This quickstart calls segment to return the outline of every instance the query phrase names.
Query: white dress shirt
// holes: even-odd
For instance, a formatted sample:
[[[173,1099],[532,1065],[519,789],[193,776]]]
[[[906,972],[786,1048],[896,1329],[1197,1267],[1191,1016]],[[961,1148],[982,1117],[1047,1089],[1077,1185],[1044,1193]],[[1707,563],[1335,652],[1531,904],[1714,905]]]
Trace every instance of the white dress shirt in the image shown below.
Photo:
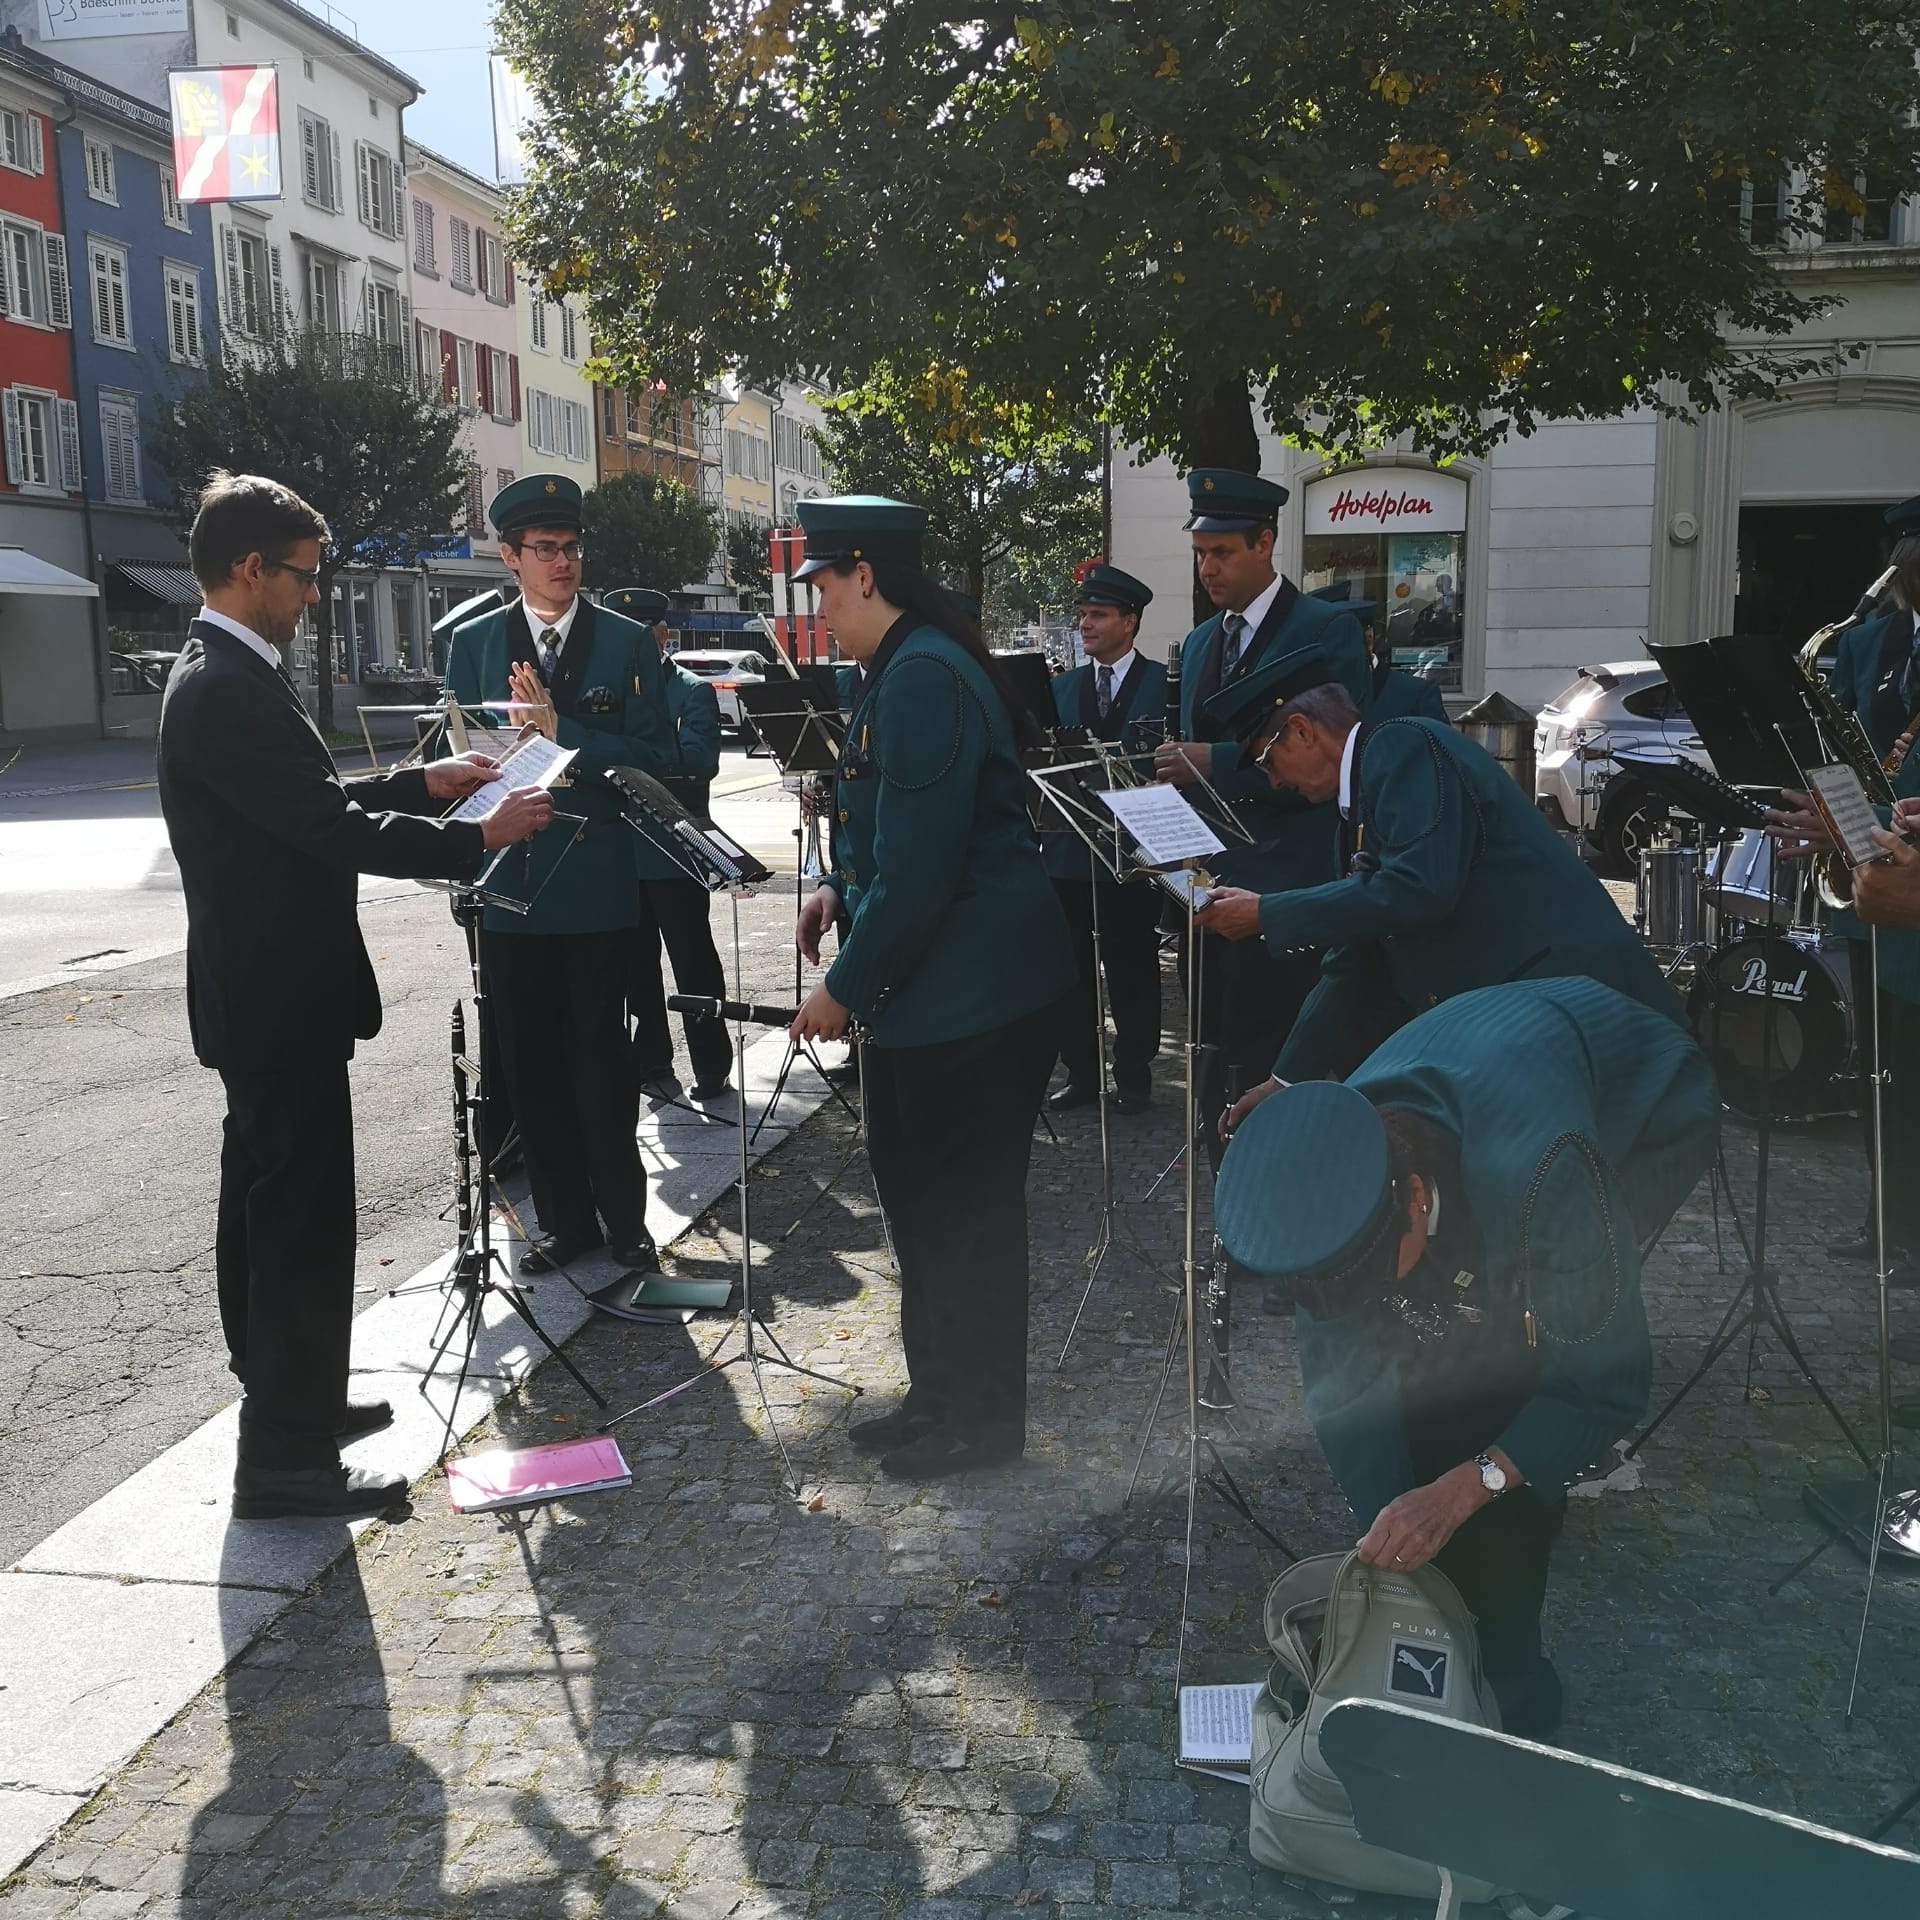
[[[1253,640],[1283,585],[1283,578],[1277,574],[1257,598],[1241,611],[1241,616],[1246,622],[1246,630],[1242,638],[1242,658]]]
[[[1112,698],[1117,701],[1123,684],[1136,656],[1136,649],[1130,647],[1127,652],[1111,663],[1105,663],[1112,676]],[[1092,660],[1089,655],[1089,662],[1095,673],[1097,687],[1097,677],[1103,663]]]
[[[543,632],[551,628],[558,636],[555,642],[556,650],[563,647],[580,605],[580,600],[577,594],[566,610],[557,618],[549,621],[539,617],[529,603],[522,602],[532,636],[537,645]]]
[[[277,649],[240,622],[203,604],[197,617],[201,621],[218,627],[239,639],[278,672],[283,670],[283,662]]]
[[[1343,818],[1350,818],[1353,802],[1352,781],[1359,727],[1357,723],[1346,736],[1340,766],[1338,800],[1339,810]]]

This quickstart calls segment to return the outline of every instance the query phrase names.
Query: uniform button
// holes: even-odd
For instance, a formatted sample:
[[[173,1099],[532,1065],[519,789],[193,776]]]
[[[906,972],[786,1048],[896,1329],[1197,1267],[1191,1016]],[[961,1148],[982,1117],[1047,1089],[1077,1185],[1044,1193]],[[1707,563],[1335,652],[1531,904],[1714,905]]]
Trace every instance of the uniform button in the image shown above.
[[[850,817],[849,811],[845,809],[839,810],[838,819],[841,824],[848,824]]]

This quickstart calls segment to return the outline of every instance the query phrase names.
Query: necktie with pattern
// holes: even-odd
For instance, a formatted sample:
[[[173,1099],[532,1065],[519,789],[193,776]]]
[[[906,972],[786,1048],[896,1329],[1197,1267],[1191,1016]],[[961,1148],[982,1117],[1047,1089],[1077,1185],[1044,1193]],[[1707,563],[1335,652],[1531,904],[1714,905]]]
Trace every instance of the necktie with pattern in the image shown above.
[[[541,669],[550,687],[556,677],[560,636],[557,629],[548,626],[541,632],[539,644]]]
[[[1113,693],[1113,675],[1111,666],[1105,663],[1097,665],[1096,678],[1096,699],[1099,716],[1104,720],[1111,712]]]
[[[1229,677],[1234,673],[1240,658],[1248,623],[1240,612],[1230,611],[1223,618],[1223,646],[1222,679]]]

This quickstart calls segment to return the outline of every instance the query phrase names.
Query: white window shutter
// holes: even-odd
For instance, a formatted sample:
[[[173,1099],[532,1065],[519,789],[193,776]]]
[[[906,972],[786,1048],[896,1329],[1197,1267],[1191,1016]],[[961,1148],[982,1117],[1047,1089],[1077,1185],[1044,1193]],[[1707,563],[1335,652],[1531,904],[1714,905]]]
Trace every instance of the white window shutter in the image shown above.
[[[269,337],[278,337],[285,328],[286,310],[283,285],[282,250],[277,243],[269,248],[270,309],[266,331]]]
[[[391,237],[403,240],[406,236],[406,211],[404,185],[397,160],[389,160],[386,168],[392,214]]]
[[[411,337],[412,323],[410,298],[403,293],[400,297],[400,324],[398,330],[398,342],[404,347],[405,342]]]
[[[0,390],[0,411],[4,417],[5,460],[6,476],[10,484],[18,486],[24,482],[24,460],[21,439],[21,427],[18,397],[13,389]]]
[[[329,200],[334,211],[339,212],[343,210],[343,193],[341,147],[338,131],[332,131],[329,135],[331,154],[331,165],[329,177]]]
[[[37,176],[45,172],[45,161],[43,132],[40,118],[37,114],[29,113],[25,117],[28,130],[29,161],[31,172]]]
[[[138,500],[142,497],[139,415],[135,407],[129,406],[122,412],[122,463],[127,499]]]
[[[321,162],[321,146],[322,134],[319,122],[303,112],[300,117],[301,155],[303,194],[307,201],[316,205],[323,204]]]
[[[72,326],[70,279],[65,235],[47,232],[42,235],[48,284],[51,322],[55,327],[68,328]],[[4,303],[0,303],[0,310],[4,310]]]
[[[372,196],[371,154],[365,142],[355,141],[359,218],[363,224],[373,228],[375,224]]]
[[[119,429],[120,406],[103,395],[99,402],[99,416],[107,498],[124,498]]]
[[[170,357],[176,364],[186,364],[190,358],[186,341],[185,298],[182,277],[176,274],[167,274],[166,281]]]
[[[95,246],[90,249],[90,279],[92,294],[92,327],[95,340],[103,342],[111,338],[112,310],[107,270],[107,256],[102,248]]]
[[[369,339],[377,338],[378,332],[375,284],[370,273],[363,283],[364,331]]]
[[[58,429],[62,483],[68,492],[78,491],[82,485],[80,439],[77,403],[69,399],[57,399]]]
[[[13,303],[9,283],[9,266],[11,250],[3,230],[0,230],[0,316],[11,315]]]
[[[198,365],[203,357],[203,347],[197,278],[184,281],[184,307],[190,363]]]
[[[232,225],[221,228],[221,235],[227,286],[228,310],[227,314],[228,324],[237,330],[245,331],[245,314],[237,238]]]

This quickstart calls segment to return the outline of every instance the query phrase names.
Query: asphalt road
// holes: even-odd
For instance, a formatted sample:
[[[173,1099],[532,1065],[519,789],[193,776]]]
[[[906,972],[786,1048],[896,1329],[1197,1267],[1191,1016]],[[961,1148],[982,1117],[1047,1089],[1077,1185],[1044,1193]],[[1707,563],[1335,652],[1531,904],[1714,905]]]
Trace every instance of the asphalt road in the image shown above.
[[[184,908],[150,780],[151,754],[115,744],[24,755],[0,782],[0,1131],[14,1140],[15,1172],[0,1201],[0,1411],[10,1438],[0,1479],[0,1565],[10,1561],[235,1397],[215,1309],[212,1252],[222,1094],[217,1076],[198,1067],[188,1045],[183,986]],[[385,1030],[352,1064],[360,1225],[356,1281],[365,1303],[446,1248],[451,1166],[448,1031],[450,1006],[468,987],[465,953],[442,896],[404,882],[374,880],[363,891],[361,919],[386,1004]],[[794,809],[768,763],[728,750],[715,811],[735,837],[792,871]],[[783,1002],[792,998],[792,879],[782,876],[740,906],[744,985],[750,999]],[[731,917],[716,905],[716,930],[727,953]]]

